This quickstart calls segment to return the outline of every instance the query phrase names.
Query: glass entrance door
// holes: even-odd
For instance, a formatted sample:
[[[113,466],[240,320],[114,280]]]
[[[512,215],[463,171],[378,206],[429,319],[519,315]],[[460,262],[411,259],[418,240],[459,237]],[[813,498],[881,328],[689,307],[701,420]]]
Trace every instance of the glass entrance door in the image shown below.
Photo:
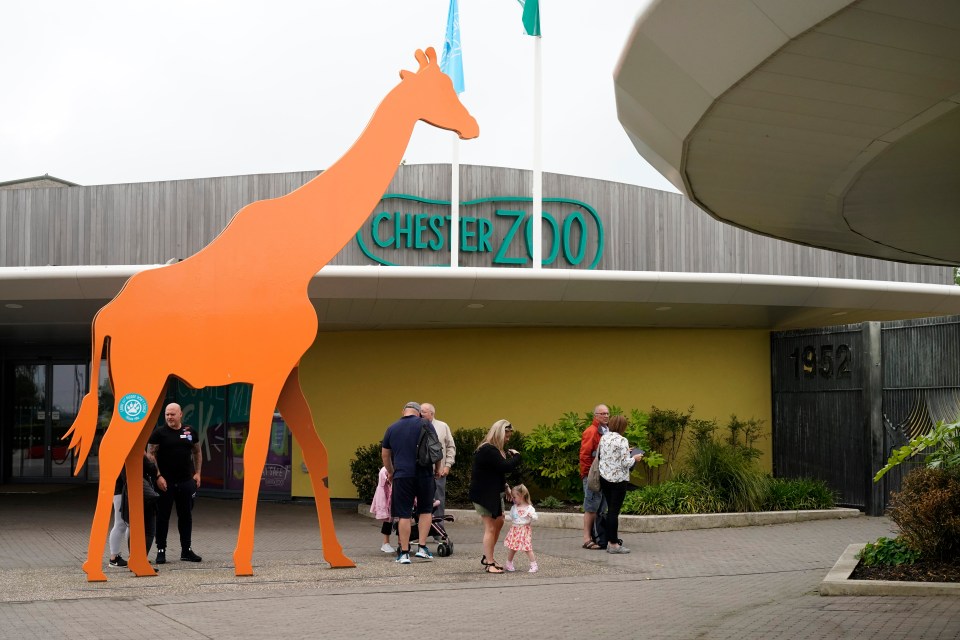
[[[11,475],[13,479],[33,481],[51,480],[64,481],[73,480],[76,467],[76,454],[68,449],[66,440],[61,439],[74,421],[87,386],[87,364],[75,363],[26,363],[14,365],[13,437]],[[85,471],[76,480],[86,480]]]

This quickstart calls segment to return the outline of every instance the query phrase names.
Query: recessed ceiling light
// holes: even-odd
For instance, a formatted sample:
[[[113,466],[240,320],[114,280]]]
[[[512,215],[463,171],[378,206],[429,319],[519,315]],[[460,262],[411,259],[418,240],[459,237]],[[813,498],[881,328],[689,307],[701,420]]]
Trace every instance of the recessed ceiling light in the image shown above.
[[[485,305],[481,303],[471,303],[467,305],[467,308],[474,309],[479,309],[484,308]]]
[[[673,308],[669,306],[661,306],[663,307],[658,307],[654,310],[659,311],[665,311],[670,310]]]
[[[4,307],[11,309],[22,309],[23,305],[15,303],[8,303],[4,305],[6,306]]]

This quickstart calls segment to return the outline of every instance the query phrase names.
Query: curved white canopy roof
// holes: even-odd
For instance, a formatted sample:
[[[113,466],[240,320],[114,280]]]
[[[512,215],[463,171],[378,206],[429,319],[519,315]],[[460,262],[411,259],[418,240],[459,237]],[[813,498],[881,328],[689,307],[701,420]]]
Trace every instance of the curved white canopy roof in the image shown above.
[[[955,0],[806,0],[788,3],[781,0],[668,0],[653,5],[639,18],[614,75],[619,118],[640,153],[694,202],[720,220],[767,235],[837,251],[906,262],[960,265],[960,5]]]

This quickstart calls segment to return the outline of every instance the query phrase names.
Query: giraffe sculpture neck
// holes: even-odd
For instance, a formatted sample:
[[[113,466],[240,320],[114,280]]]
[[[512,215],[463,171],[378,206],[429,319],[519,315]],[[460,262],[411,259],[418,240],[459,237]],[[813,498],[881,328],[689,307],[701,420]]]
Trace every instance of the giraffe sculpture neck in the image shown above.
[[[382,198],[402,159],[417,120],[416,109],[417,96],[407,82],[402,82],[388,94],[375,111],[363,133],[349,150],[328,169],[288,195],[251,204],[239,212],[220,236],[196,256],[226,258],[232,262],[230,268],[249,278],[255,278],[263,266],[260,259],[241,261],[228,257],[233,239],[254,234],[271,253],[267,270],[272,278],[282,273],[285,280],[303,286],[348,243]]]

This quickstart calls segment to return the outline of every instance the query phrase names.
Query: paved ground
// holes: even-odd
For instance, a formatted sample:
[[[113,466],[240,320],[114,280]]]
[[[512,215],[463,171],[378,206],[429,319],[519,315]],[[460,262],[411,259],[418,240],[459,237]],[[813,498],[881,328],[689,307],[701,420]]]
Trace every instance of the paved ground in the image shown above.
[[[542,572],[486,576],[479,569],[479,529],[455,524],[448,529],[456,547],[453,556],[401,567],[380,551],[379,523],[344,510],[336,513],[339,538],[359,568],[332,570],[323,562],[315,512],[311,503],[260,504],[253,578],[234,578],[231,563],[240,506],[238,501],[200,499],[195,510],[194,548],[205,557],[201,565],[171,561],[156,578],[136,578],[125,570],[107,568],[109,583],[89,584],[80,570],[93,508],[93,493],[87,488],[40,494],[6,494],[0,487],[0,638],[158,638],[374,638],[423,636],[422,619],[435,620],[435,634],[444,638],[528,636],[532,638],[827,639],[837,638],[906,639],[960,638],[960,608],[952,597],[827,598],[818,596],[816,586],[849,543],[872,540],[891,531],[887,519],[860,518],[757,527],[627,535],[631,555],[614,555],[581,549],[578,531],[537,528],[534,538]],[[526,558],[520,557],[517,568],[526,570]]]

